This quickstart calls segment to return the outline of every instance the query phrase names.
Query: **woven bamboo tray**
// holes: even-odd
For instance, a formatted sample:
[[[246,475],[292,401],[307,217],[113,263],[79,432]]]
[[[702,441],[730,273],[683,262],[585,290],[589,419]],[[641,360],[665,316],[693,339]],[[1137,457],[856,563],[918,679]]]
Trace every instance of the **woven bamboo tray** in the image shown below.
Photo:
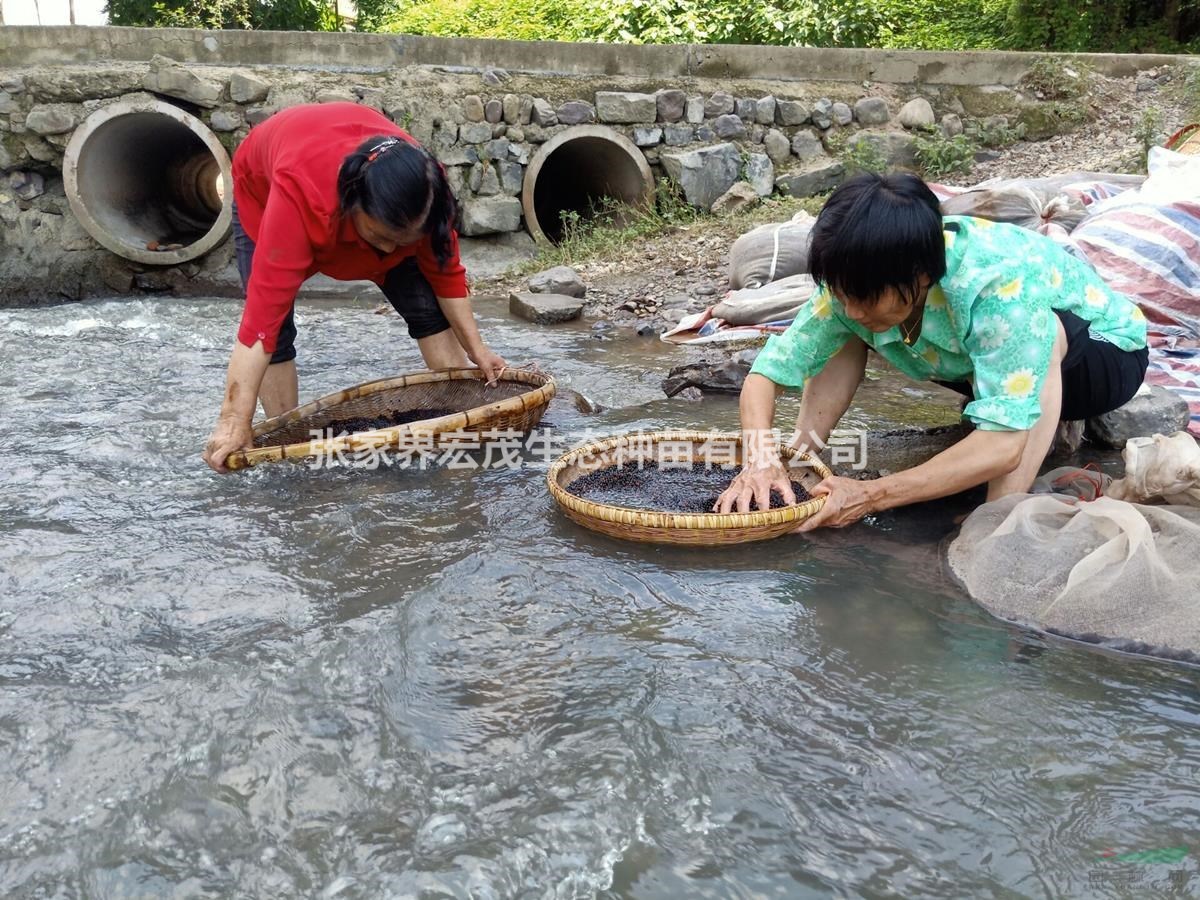
[[[658,462],[729,462],[741,466],[741,435],[688,431],[670,431],[621,435],[591,443],[566,453],[553,464],[547,476],[550,493],[564,513],[578,524],[616,538],[651,543],[690,545],[724,545],[771,539],[792,531],[824,506],[823,496],[784,508],[746,513],[708,514],[656,512],[596,503],[570,493],[569,485],[585,474],[640,459],[652,459]],[[820,460],[806,453],[785,447],[780,452],[786,466],[793,461],[788,473],[809,491],[832,473]]]
[[[1171,136],[1165,144],[1166,148],[1185,155],[1200,155],[1200,122],[1186,126]]]
[[[254,449],[233,452],[224,463],[232,471],[264,462],[395,448],[414,435],[473,435],[484,441],[488,432],[528,432],[536,426],[557,389],[552,378],[543,372],[506,368],[495,386],[486,386],[482,372],[476,368],[458,368],[414,373],[365,383],[329,395],[253,426]],[[365,431],[339,437],[312,440],[312,431],[350,419],[375,417],[393,411],[407,412],[422,409],[456,409],[462,412],[371,431]]]

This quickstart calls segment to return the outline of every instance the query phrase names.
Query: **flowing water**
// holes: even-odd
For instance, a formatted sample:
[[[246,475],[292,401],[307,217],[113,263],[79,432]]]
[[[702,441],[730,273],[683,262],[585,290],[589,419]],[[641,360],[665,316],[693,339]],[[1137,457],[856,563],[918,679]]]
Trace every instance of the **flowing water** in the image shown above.
[[[0,895],[11,898],[224,897],[1021,897],[1186,896],[1200,894],[1200,674],[1023,633],[979,613],[942,575],[937,546],[950,527],[946,510],[884,516],[853,529],[723,550],[666,549],[608,540],[565,521],[547,496],[544,458],[526,452],[522,468],[404,470],[270,466],[220,478],[198,459],[214,417],[237,309],[231,302],[160,300],[0,311],[0,399],[5,413],[0,452]],[[588,417],[557,401],[547,417],[559,439],[639,427],[733,427],[736,403],[659,400],[663,350],[655,342],[597,341],[586,326],[533,330],[485,313],[488,336],[513,363],[534,359],[613,411]],[[420,365],[400,321],[347,304],[301,311],[302,397]]]

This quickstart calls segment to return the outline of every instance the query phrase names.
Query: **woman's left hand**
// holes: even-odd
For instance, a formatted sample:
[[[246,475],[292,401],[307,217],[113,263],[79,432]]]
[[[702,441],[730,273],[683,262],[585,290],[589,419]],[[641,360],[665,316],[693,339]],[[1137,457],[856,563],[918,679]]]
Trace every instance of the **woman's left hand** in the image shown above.
[[[470,360],[481,369],[485,376],[485,380],[490,384],[498,380],[506,364],[505,360],[485,345],[480,347],[477,351],[467,353]]]
[[[822,509],[796,529],[797,533],[809,532],[821,527],[845,527],[876,511],[874,493],[871,481],[861,481],[832,475],[820,482],[812,491],[813,497],[822,495],[826,498]]]

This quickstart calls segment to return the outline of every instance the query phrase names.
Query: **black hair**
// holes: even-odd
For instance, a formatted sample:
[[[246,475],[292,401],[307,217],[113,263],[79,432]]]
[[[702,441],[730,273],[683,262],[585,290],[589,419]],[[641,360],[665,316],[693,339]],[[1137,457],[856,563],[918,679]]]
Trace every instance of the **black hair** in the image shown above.
[[[405,139],[387,135],[378,135],[368,139],[344,159],[338,173],[337,188],[341,214],[348,215],[357,208],[392,229],[403,230],[408,228],[428,211],[423,230],[430,235],[432,250],[443,267],[450,259],[452,234],[458,214],[458,207],[441,166],[425,149]]]
[[[811,233],[809,271],[813,279],[831,289],[838,297],[869,306],[874,305],[886,289],[895,287],[906,302],[912,305],[920,295],[922,275],[928,277],[931,285],[939,282],[946,272],[945,247],[941,209],[936,196],[919,177],[909,174],[882,175],[866,173],[853,177],[833,192],[818,216]]]

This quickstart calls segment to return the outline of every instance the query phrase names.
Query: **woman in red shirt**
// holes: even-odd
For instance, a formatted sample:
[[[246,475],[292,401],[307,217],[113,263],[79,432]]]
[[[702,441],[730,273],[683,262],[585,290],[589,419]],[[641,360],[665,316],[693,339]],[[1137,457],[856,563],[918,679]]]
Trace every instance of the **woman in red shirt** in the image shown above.
[[[220,416],[203,455],[209,466],[221,473],[228,453],[252,446],[251,422],[259,400],[268,418],[298,406],[294,313],[295,296],[305,279],[319,272],[341,280],[372,279],[404,319],[430,369],[476,364],[491,381],[506,363],[482,341],[472,312],[455,230],[457,206],[440,164],[410,136],[377,111],[351,103],[331,103],[285,109],[253,129],[237,151],[233,160],[235,246],[247,300],[227,373],[227,386]]]

